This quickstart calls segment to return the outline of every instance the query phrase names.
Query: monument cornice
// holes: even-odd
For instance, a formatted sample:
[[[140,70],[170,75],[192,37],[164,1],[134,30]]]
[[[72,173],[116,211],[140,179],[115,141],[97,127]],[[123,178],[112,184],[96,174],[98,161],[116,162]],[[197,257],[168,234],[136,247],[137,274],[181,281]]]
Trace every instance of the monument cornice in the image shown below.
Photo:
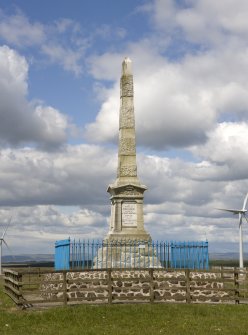
[[[143,194],[147,189],[147,187],[146,186],[141,184],[139,185],[138,185],[134,183],[126,183],[124,184],[118,185],[114,184],[110,184],[108,187],[107,192],[111,194],[111,195],[119,193],[123,193],[128,192],[131,194],[132,192],[136,191],[139,193]]]

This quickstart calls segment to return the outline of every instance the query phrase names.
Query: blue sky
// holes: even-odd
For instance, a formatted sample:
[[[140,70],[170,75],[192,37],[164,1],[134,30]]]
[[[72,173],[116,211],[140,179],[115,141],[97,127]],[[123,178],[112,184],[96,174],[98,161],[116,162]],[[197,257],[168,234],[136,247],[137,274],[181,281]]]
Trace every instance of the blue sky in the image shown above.
[[[138,175],[148,189],[145,195],[145,224],[154,239],[176,240],[209,240],[211,251],[238,251],[238,232],[237,219],[214,209],[220,207],[240,207],[248,190],[247,168],[248,158],[248,93],[248,60],[247,25],[248,4],[241,0],[217,2],[212,0],[174,1],[170,0],[114,1],[78,1],[46,1],[0,1],[0,216],[2,229],[13,213],[13,222],[8,234],[8,241],[15,253],[53,251],[54,240],[66,238],[103,238],[108,231],[110,204],[106,188],[116,177],[119,98],[119,82],[123,57],[128,56],[133,60],[136,128],[138,152]],[[245,249],[247,252],[247,228],[244,224]]]

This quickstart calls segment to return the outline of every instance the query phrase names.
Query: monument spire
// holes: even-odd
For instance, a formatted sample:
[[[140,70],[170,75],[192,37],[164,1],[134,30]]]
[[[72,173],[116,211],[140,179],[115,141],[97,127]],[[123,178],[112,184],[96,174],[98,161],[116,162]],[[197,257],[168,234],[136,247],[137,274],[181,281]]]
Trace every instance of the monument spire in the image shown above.
[[[134,106],[133,99],[134,95],[133,88],[133,84],[132,63],[130,59],[126,57],[122,64],[122,74],[120,82],[120,102],[119,125],[119,142],[118,159],[117,182],[118,185],[124,184],[131,181],[136,184],[140,184],[139,183],[137,176],[136,150],[135,127]]]
[[[132,63],[130,59],[126,57],[122,63],[122,73],[120,81],[120,101],[119,124],[119,138],[118,159],[117,180],[107,188],[111,196],[111,218],[110,227],[107,239],[114,240],[124,239],[139,240],[151,240],[150,235],[144,230],[143,205],[144,192],[148,188],[141,184],[137,175],[136,150],[135,128],[134,105],[133,99],[134,95],[133,84]]]

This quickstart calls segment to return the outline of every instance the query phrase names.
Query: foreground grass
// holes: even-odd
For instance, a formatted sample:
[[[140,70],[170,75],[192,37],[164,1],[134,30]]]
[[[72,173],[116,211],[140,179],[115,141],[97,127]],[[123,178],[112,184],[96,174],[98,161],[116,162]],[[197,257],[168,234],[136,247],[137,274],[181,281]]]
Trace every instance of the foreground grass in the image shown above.
[[[25,334],[54,335],[86,334],[129,335],[148,335],[165,334],[176,335],[187,334],[191,335],[220,334],[248,334],[248,305],[201,305],[157,304],[151,305],[147,304],[143,305],[97,305],[84,305],[72,307],[60,308],[54,308],[47,310],[28,310],[26,311],[18,310],[8,297],[4,295],[0,285],[0,335],[8,334],[19,335]]]

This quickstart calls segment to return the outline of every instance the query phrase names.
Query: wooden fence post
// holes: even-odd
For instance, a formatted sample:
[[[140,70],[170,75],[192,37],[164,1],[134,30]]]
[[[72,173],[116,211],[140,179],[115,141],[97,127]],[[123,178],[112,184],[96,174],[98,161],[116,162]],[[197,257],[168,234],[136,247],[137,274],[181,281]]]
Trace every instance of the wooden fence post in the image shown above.
[[[155,271],[151,268],[150,270],[149,268],[150,282],[150,302],[153,303],[154,301],[154,286],[153,275],[153,271]]]
[[[191,302],[190,287],[190,270],[188,269],[185,270],[186,287],[186,303],[190,303]]]
[[[63,271],[63,299],[64,297],[63,302],[64,303],[62,304],[67,305],[68,298],[67,295],[67,283],[66,276],[67,272],[65,271]]]
[[[22,285],[17,286],[19,287],[18,288],[20,295],[18,297],[18,301],[21,301],[23,296],[23,285],[22,287],[23,278],[23,274],[21,273],[19,273],[17,278],[18,283]]]
[[[238,274],[240,273],[238,271],[235,267],[234,274],[234,278],[235,294],[235,304],[239,304],[240,300],[239,302],[239,278]]]
[[[109,268],[108,271],[108,303],[111,304],[112,302],[112,281],[111,268]]]
[[[221,279],[225,278],[224,277],[223,270],[223,266],[220,267],[221,273]]]

